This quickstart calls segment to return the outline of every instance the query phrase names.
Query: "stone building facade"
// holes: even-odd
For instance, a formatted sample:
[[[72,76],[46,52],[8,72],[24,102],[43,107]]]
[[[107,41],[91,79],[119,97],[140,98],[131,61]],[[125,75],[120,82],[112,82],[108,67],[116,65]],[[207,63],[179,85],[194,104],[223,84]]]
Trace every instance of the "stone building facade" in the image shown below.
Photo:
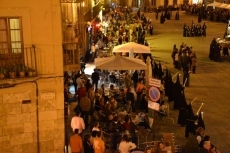
[[[1,0],[0,14],[0,18],[10,17],[11,18],[17,17],[21,18],[21,32],[23,36],[23,47],[36,46],[36,53],[37,77],[8,79],[0,80],[0,152],[3,153],[64,153],[64,111],[63,82],[63,68],[62,45],[61,11],[59,0],[23,0],[17,1]]]

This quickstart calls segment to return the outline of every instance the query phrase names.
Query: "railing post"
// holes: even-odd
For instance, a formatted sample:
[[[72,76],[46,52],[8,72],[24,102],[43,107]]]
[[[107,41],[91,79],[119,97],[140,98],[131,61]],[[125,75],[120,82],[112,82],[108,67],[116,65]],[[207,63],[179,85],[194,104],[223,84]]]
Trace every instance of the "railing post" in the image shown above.
[[[34,57],[34,63],[36,75],[37,75],[37,67],[36,56],[36,52],[35,47],[36,49],[35,45],[32,45]],[[32,55],[31,56],[32,58]]]

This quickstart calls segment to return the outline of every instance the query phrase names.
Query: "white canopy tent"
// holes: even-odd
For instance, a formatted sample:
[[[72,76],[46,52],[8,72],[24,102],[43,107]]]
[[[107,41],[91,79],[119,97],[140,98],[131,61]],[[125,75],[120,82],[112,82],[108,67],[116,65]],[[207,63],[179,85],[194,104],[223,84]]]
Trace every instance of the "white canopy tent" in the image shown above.
[[[226,9],[230,9],[230,3],[226,8]]]
[[[224,3],[214,2],[207,5],[208,6],[213,6],[217,7],[222,5]]]
[[[225,8],[229,5],[224,3],[219,6],[215,6],[221,8]]]
[[[146,70],[147,68],[147,66],[142,60],[130,57],[117,56],[113,56],[113,57],[100,58],[96,58],[95,60],[95,64],[96,68],[104,70]]]
[[[150,47],[136,43],[132,42],[128,42],[130,43],[127,43],[117,46],[114,47],[112,52],[113,52],[117,53],[115,52],[125,53],[129,53],[132,48],[133,50],[133,52],[136,53],[150,53]]]

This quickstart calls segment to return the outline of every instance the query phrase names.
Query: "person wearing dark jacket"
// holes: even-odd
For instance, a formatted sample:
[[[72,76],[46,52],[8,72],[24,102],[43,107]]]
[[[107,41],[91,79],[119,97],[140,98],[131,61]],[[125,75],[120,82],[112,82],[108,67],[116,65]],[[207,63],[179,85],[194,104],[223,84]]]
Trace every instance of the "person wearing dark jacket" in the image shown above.
[[[90,142],[90,134],[89,136],[88,134],[84,136],[83,144],[84,148],[84,152],[87,153],[94,153],[94,151],[93,147]]]
[[[127,88],[126,97],[126,101],[131,101],[132,108],[134,111],[135,102],[134,93],[131,92],[131,88]]]
[[[137,125],[136,124],[136,116],[132,116],[131,118],[130,127],[130,131],[132,142],[136,144],[137,146],[138,142],[138,138],[137,134],[139,129]]]
[[[134,85],[134,88],[135,90],[138,82],[138,73],[136,69],[132,76],[132,80]]]
[[[95,72],[93,72],[91,77],[93,85],[95,85],[95,89],[99,88],[98,87],[98,82],[100,79],[100,77],[98,72],[95,68],[94,71]]]
[[[175,16],[175,20],[179,20],[179,11],[177,11]]]

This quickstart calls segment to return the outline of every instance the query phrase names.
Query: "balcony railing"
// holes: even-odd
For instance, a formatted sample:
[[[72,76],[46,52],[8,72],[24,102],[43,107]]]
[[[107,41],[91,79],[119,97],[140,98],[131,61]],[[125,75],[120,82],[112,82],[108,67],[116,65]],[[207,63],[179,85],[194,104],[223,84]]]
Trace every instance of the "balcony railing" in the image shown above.
[[[80,60],[79,55],[80,57],[80,51],[82,47],[82,44],[81,43],[77,43],[73,42],[73,43],[64,42],[63,45],[63,67],[64,71],[75,71],[80,70]]]
[[[37,75],[36,55],[36,50],[35,46],[31,46],[33,47],[20,48],[8,49],[0,49],[0,79],[7,79],[11,78],[12,79],[17,78],[30,77],[34,76],[33,77]]]

